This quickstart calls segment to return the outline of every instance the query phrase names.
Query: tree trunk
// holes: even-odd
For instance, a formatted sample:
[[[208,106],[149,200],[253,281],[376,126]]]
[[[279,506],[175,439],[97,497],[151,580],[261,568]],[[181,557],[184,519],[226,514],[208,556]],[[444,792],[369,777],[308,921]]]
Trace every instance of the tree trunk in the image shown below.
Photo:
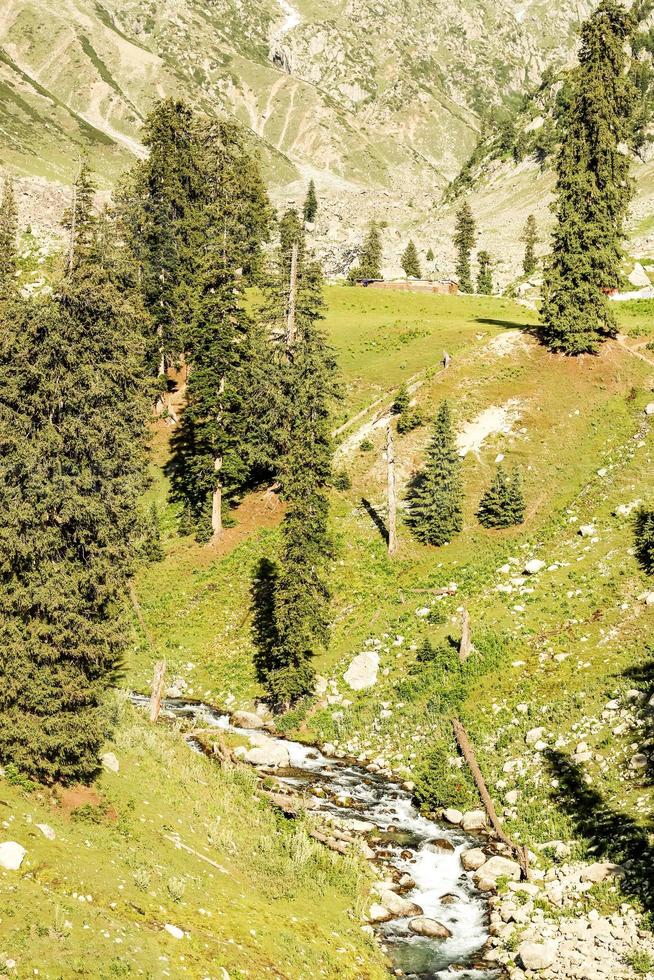
[[[467,609],[464,609],[462,619],[462,633],[459,650],[459,657],[461,662],[464,663],[468,658],[472,650],[470,619],[469,613]]]
[[[220,538],[223,530],[222,515],[222,484],[218,476],[213,495],[212,512],[212,520],[213,540],[215,541]],[[218,475],[222,467],[222,457],[214,459],[214,469]]]
[[[166,660],[156,662],[154,669],[150,707],[150,720],[153,724],[157,722],[160,711],[163,696],[166,667]]]
[[[387,471],[388,477],[387,481],[388,489],[388,552],[389,556],[395,555],[397,551],[397,509],[395,475],[395,457],[392,431],[390,423],[387,428]]]
[[[297,295],[298,252],[298,244],[294,243],[292,249],[289,295],[287,321],[287,347],[292,347],[296,339],[296,317]]]
[[[485,781],[475,757],[474,751],[464,728],[458,719],[452,719],[452,725],[456,741],[463,756],[469,768],[491,824],[498,838],[511,848],[517,858],[520,865],[523,879],[527,881],[529,874],[528,849],[525,845],[517,845],[505,834],[499,821],[494,805],[487,788]]]
[[[77,182],[79,178],[77,178],[73,186],[73,192],[71,214],[71,222],[69,248],[67,267],[69,273],[72,272],[74,264],[75,243],[76,235],[77,205]]]

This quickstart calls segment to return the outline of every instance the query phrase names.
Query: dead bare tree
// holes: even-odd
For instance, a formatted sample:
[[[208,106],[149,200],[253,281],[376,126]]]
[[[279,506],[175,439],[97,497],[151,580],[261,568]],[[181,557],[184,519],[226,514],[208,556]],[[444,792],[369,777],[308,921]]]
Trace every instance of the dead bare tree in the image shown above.
[[[503,830],[480,768],[476,760],[474,751],[464,727],[458,719],[452,719],[453,732],[459,748],[468,766],[493,829],[497,837],[510,848],[517,858],[520,865],[523,879],[527,881],[529,873],[529,865],[528,850],[526,845],[518,845],[507,836]]]
[[[470,622],[470,616],[468,610],[464,609],[462,617],[462,632],[459,650],[459,657],[461,662],[464,663],[468,658],[472,651],[471,631]]]
[[[153,724],[157,722],[161,707],[161,703],[163,698],[166,667],[166,661],[162,660],[155,663],[150,704],[150,720]]]
[[[388,506],[388,553],[391,557],[396,554],[398,545],[397,538],[397,503],[396,496],[395,463],[394,445],[391,425],[387,425],[387,484]]]
[[[292,347],[296,339],[296,319],[297,297],[298,257],[299,253],[298,248],[298,244],[294,243],[292,247],[289,294],[287,318],[287,328],[286,337],[287,347]]]

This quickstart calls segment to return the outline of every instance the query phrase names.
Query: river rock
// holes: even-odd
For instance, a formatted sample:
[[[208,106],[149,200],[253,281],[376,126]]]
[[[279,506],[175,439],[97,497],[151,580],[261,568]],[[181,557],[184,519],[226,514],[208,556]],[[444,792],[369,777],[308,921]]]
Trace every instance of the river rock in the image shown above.
[[[557,959],[557,948],[556,944],[552,942],[540,943],[526,941],[521,943],[518,949],[520,958],[525,969],[539,971],[551,968]]]
[[[448,893],[440,897],[439,900],[440,904],[445,906],[449,906],[457,903],[461,900],[460,896],[453,894]]]
[[[445,926],[433,919],[424,916],[420,916],[409,921],[409,930],[415,934],[429,938],[446,939],[451,937],[452,933]]]
[[[234,727],[242,729],[262,729],[265,724],[264,720],[256,713],[244,711],[236,711],[231,717],[231,722]]]
[[[416,883],[413,877],[408,874],[404,874],[400,879],[398,883],[398,888],[400,892],[404,892],[412,890],[416,887]]]
[[[478,832],[486,829],[486,815],[484,811],[480,810],[476,810],[474,811],[469,811],[464,814],[462,820],[462,829],[466,832]]]
[[[290,765],[290,759],[287,747],[283,742],[267,739],[264,743],[247,751],[244,757],[245,761],[252,765],[265,767],[276,768],[278,767],[285,768]]]
[[[362,690],[373,686],[377,682],[377,678],[379,667],[379,654],[375,651],[366,651],[356,656],[352,661],[348,669],[343,676],[345,681],[352,690]]]
[[[463,818],[463,814],[460,810],[449,808],[444,811],[442,815],[444,820],[449,823],[453,825],[461,825]]]
[[[504,877],[510,880],[519,881],[521,876],[521,870],[518,863],[502,856],[492,856],[482,867],[479,873],[479,877],[495,880],[500,877]]]
[[[118,773],[120,769],[120,764],[116,755],[112,752],[108,752],[101,755],[101,760],[102,764],[105,769],[114,773]]]
[[[461,855],[461,861],[463,866],[466,871],[477,871],[486,863],[487,859],[483,851],[479,848],[474,848],[464,851]]]
[[[0,868],[7,870],[15,871],[19,870],[26,853],[26,849],[19,844],[13,841],[0,843]]]
[[[419,917],[423,915],[423,909],[415,903],[403,898],[392,891],[383,891],[380,896],[381,904],[395,917],[405,918],[418,916]]]
[[[452,853],[456,850],[454,844],[449,840],[445,838],[439,838],[428,841],[423,847],[427,850],[441,852],[448,852]]]
[[[393,918],[393,914],[384,906],[378,903],[374,903],[370,908],[368,916],[370,922],[385,922],[389,921]]]

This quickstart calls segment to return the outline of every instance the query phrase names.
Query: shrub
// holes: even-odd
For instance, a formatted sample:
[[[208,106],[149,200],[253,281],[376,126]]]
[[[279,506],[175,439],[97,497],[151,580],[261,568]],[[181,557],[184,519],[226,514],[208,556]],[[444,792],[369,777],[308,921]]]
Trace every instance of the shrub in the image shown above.
[[[423,424],[423,419],[419,412],[415,411],[402,413],[398,418],[397,427],[398,434],[403,435],[408,433],[419,427]]]
[[[341,471],[334,474],[333,479],[333,484],[334,488],[340,491],[346,491],[351,489],[352,485],[351,479],[348,473],[344,471]]]
[[[654,509],[640,507],[636,513],[634,520],[634,531],[635,553],[638,562],[643,570],[648,574],[654,574]]]
[[[373,444],[370,440],[366,438],[361,443],[359,448],[361,452],[371,452],[374,448]]]

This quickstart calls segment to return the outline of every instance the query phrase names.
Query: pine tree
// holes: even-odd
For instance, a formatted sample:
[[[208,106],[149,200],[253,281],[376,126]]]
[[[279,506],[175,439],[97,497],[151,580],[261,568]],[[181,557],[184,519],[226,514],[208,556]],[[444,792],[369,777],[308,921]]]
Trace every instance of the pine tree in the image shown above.
[[[311,179],[308,186],[308,190],[304,205],[303,213],[304,221],[308,223],[313,223],[317,215],[318,207],[318,203],[315,186],[315,181]]]
[[[432,248],[430,247],[427,252],[426,257],[427,262],[430,263],[434,262],[435,256]]]
[[[477,259],[478,263],[477,292],[483,295],[491,295],[493,292],[493,283],[491,261],[491,257],[488,251],[483,250],[478,253]]]
[[[525,249],[523,261],[523,271],[525,276],[530,277],[536,271],[537,265],[537,260],[535,250],[539,240],[538,235],[538,230],[535,216],[531,213],[527,219],[521,240],[525,244]]]
[[[525,508],[519,471],[515,470],[510,479],[503,467],[499,465],[492,483],[482,498],[477,514],[480,524],[487,528],[503,528],[523,523]]]
[[[456,224],[454,238],[454,242],[457,252],[456,273],[461,291],[468,293],[473,293],[473,286],[471,268],[471,255],[476,239],[476,227],[474,217],[468,203],[464,202],[456,216]]]
[[[556,160],[556,225],[551,256],[546,264],[541,315],[540,338],[552,351],[572,355],[597,352],[601,343],[617,333],[616,321],[604,291],[619,286],[624,220],[633,191],[630,169],[629,146],[631,141],[634,92],[629,76],[626,46],[634,31],[634,19],[617,0],[603,0],[582,27],[579,63],[573,74],[571,100],[560,121],[560,144]]]
[[[372,222],[362,245],[358,264],[350,269],[349,281],[366,280],[377,280],[382,279],[382,246],[380,230],[376,223]]]
[[[402,256],[401,264],[407,278],[412,278],[421,279],[421,269],[417,250],[413,241],[410,240]]]
[[[143,310],[134,298],[134,284],[117,248],[109,249],[106,233],[102,242],[87,236],[88,251],[75,252],[75,263],[51,297],[17,300],[10,316],[2,315],[0,338],[0,600],[0,764],[12,763],[31,777],[46,782],[90,781],[99,769],[98,756],[110,724],[104,697],[120,666],[130,637],[125,618],[125,589],[143,532],[138,503],[145,486],[145,444],[150,395],[144,380]],[[77,198],[77,227],[91,229],[96,219]]]
[[[411,398],[406,383],[403,383],[398,392],[393,403],[392,410],[395,414],[399,415],[409,410]]]
[[[642,507],[636,513],[634,524],[634,531],[635,553],[638,562],[643,570],[649,574],[654,574],[654,509]]]
[[[16,290],[17,254],[18,216],[13,187],[11,181],[7,177],[5,181],[2,199],[0,203],[0,301],[14,295]]]
[[[454,535],[462,529],[462,502],[461,461],[456,449],[448,402],[443,402],[438,410],[431,442],[427,450],[427,457],[423,468],[414,479],[408,495],[408,522],[415,536],[424,543],[439,546],[451,540]]]
[[[258,665],[271,702],[277,707],[287,707],[314,689],[313,656],[328,643],[329,592],[325,578],[325,567],[330,551],[328,528],[328,490],[331,480],[332,455],[330,413],[335,391],[335,364],[319,324],[323,314],[322,279],[320,268],[306,252],[303,230],[294,238],[294,222],[289,217],[281,233],[282,242],[276,265],[267,287],[267,302],[263,313],[276,340],[275,359],[269,370],[277,393],[276,413],[271,438],[277,449],[279,482],[287,506],[282,526],[282,556],[274,594],[274,646],[266,665]],[[285,328],[288,309],[289,271],[288,250],[295,244],[297,251],[296,333],[290,339]]]

